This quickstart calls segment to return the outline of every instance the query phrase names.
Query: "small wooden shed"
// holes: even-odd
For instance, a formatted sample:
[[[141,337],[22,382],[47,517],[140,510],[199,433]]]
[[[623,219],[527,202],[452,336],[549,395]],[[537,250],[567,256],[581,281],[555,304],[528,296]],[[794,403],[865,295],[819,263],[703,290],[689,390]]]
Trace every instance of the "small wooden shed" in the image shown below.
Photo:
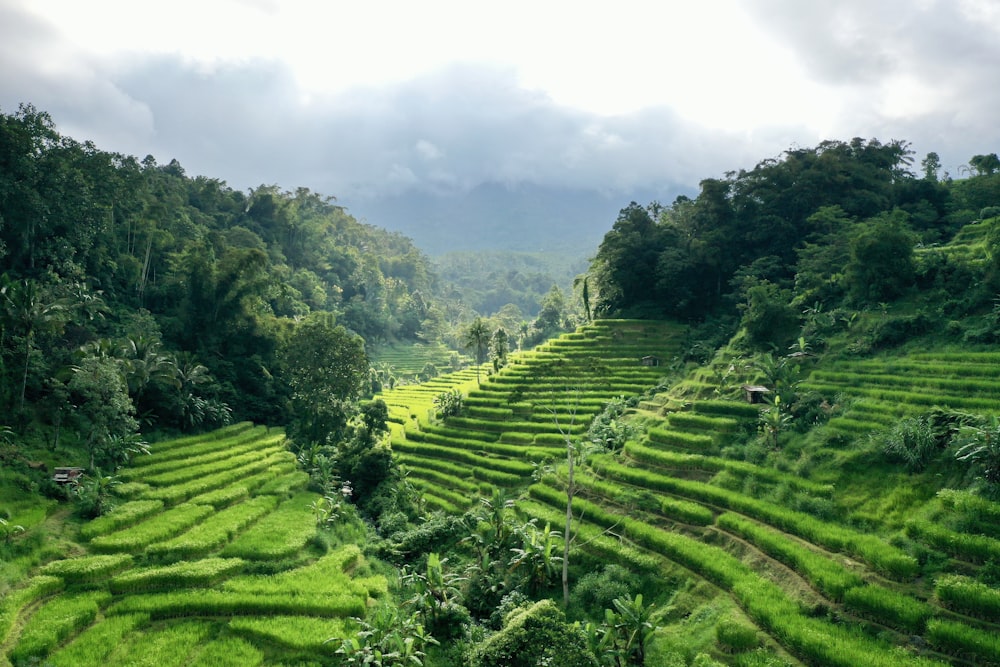
[[[55,467],[52,480],[57,483],[63,484],[75,482],[83,475],[84,469],[80,467]]]
[[[764,404],[766,395],[771,393],[770,389],[761,385],[750,385],[746,384],[741,386],[746,400],[749,404]]]
[[[643,366],[654,367],[658,367],[660,364],[660,360],[658,356],[652,355],[648,355],[641,358],[641,363]]]

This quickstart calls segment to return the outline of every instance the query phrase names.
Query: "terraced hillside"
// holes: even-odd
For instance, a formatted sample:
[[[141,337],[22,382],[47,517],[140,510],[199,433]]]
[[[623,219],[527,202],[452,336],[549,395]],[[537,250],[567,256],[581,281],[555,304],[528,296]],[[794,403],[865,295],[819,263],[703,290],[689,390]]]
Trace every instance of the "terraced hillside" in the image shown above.
[[[951,466],[944,460],[930,479],[886,466],[880,453],[868,446],[868,434],[883,431],[905,418],[926,414],[933,406],[994,415],[1000,406],[1000,379],[995,372],[998,354],[990,352],[951,352],[818,364],[798,390],[818,392],[846,408],[813,432],[813,439],[828,446],[800,453],[804,465],[795,471],[733,459],[732,442],[748,443],[760,423],[757,407],[738,400],[661,401],[666,407],[641,438],[627,444],[622,456],[595,456],[589,472],[577,473],[582,496],[575,505],[583,519],[580,532],[594,539],[589,548],[607,558],[671,572],[678,567],[711,584],[731,600],[766,639],[807,664],[844,665],[1000,664],[1000,591],[989,584],[987,569],[1000,562],[1000,505],[964,491],[939,489]],[[564,479],[552,475],[530,488],[530,500],[520,503],[523,512],[556,523],[565,511]]]
[[[371,354],[372,362],[377,369],[383,369],[399,378],[406,379],[412,379],[422,373],[428,364],[433,365],[439,373],[450,369],[454,352],[441,344],[411,343],[376,346]]]
[[[566,436],[577,437],[586,432],[592,420],[613,397],[638,395],[655,387],[664,375],[665,367],[678,353],[683,329],[675,324],[628,320],[603,320],[529,351],[513,355],[507,367],[487,376],[484,368],[481,383],[477,383],[475,369],[442,377],[424,385],[399,387],[382,395],[390,408],[393,448],[410,472],[409,480],[421,489],[428,506],[456,513],[470,507],[480,495],[488,496],[494,486],[513,488],[525,486],[539,462],[564,458]],[[452,389],[465,394],[463,414],[440,420],[434,419],[433,397]]]
[[[211,434],[161,443],[122,475],[127,481],[117,489],[124,499],[113,511],[82,526],[81,539],[87,550],[71,558],[46,563],[27,583],[0,602],[0,664],[169,666],[173,665],[248,666],[329,659],[338,642],[323,643],[331,637],[346,636],[345,618],[364,615],[369,598],[386,593],[386,578],[368,575],[359,547],[351,545],[328,551],[316,546],[317,524],[313,507],[320,497],[304,490],[308,477],[298,470],[280,431],[240,424]]]

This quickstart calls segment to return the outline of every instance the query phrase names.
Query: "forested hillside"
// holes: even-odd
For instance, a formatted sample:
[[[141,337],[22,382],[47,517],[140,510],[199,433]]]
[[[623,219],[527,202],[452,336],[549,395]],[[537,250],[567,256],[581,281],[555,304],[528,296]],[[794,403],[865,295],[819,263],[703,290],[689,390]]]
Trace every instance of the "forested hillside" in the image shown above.
[[[628,205],[600,245],[589,273],[595,314],[638,313],[697,321],[730,321],[739,314],[753,345],[783,349],[797,336],[798,321],[805,309],[877,305],[919,290],[938,300],[942,292],[951,295],[941,303],[953,320],[990,306],[997,287],[994,264],[974,270],[948,254],[931,250],[971,221],[995,217],[1000,199],[1000,162],[995,154],[973,156],[960,181],[941,173],[936,154],[927,154],[914,174],[913,156],[905,142],[854,139],[849,142],[829,141],[812,148],[795,148],[750,169],[703,180],[697,198],[678,197],[672,204]],[[993,263],[996,234],[990,234],[988,257]]]

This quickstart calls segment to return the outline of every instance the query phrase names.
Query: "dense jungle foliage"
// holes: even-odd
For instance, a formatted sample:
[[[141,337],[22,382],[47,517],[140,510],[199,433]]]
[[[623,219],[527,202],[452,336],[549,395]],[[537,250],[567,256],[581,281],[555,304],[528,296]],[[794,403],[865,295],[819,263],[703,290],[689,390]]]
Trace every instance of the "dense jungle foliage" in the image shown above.
[[[189,177],[181,165],[111,153],[59,134],[48,114],[25,104],[16,113],[0,115],[0,408],[6,425],[56,446],[67,437],[90,450],[89,462],[109,468],[125,460],[141,432],[204,429],[242,420],[273,424],[295,423],[303,404],[295,395],[295,369],[307,347],[295,342],[304,322],[322,322],[313,334],[338,327],[365,342],[352,352],[366,374],[380,345],[391,343],[443,343],[463,354],[463,329],[475,318],[500,312],[491,327],[504,326],[521,341],[538,340],[573,325],[562,291],[538,272],[509,298],[523,307],[473,299],[482,310],[475,310],[452,284],[441,298],[432,264],[410,239],[358,221],[332,198],[301,188],[288,192],[267,184],[244,193],[208,176]],[[347,417],[351,401],[397,378],[389,365],[370,372],[372,382],[356,382],[333,393]]]
[[[827,141],[813,148],[795,148],[746,170],[703,180],[696,198],[679,197],[668,207],[656,202],[644,207],[634,203],[623,209],[600,245],[589,272],[591,299],[596,314],[640,314],[699,322],[728,322],[730,333],[739,316],[753,342],[765,349],[771,345],[783,350],[797,334],[797,322],[805,309],[872,306],[895,299],[916,288],[925,289],[952,320],[989,306],[996,292],[996,233],[990,233],[991,264],[978,276],[943,252],[914,253],[915,248],[931,249],[952,237],[966,223],[995,216],[1000,196],[1000,164],[995,154],[973,156],[962,180],[940,175],[939,157],[931,152],[921,162],[919,175],[911,170],[913,155],[905,142],[854,139],[849,142]]]

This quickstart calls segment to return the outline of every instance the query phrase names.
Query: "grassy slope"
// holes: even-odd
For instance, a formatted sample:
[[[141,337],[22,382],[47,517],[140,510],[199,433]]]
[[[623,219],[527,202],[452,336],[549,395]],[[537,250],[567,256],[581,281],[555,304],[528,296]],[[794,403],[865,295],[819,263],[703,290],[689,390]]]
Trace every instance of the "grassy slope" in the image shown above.
[[[672,595],[660,612],[651,657],[708,651],[719,661],[736,664],[735,649],[757,644],[786,662],[813,664],[987,664],[1000,661],[997,590],[983,583],[1000,562],[1000,505],[965,493],[939,493],[968,486],[973,477],[945,451],[922,473],[909,473],[883,456],[868,435],[938,405],[985,415],[1000,410],[1000,383],[993,372],[1000,355],[990,348],[970,349],[929,337],[877,354],[858,342],[879,320],[907,314],[915,305],[904,303],[831,328],[824,353],[802,361],[799,391],[817,394],[818,423],[790,423],[774,448],[757,438],[756,410],[742,403],[739,385],[760,377],[727,351],[659,394],[646,397],[631,418],[642,430],[619,456],[598,456],[580,477],[577,563],[585,568],[616,561],[651,575]],[[244,572],[295,572],[323,561],[307,541],[274,559],[252,534],[274,512],[285,511],[299,525],[309,525],[308,498],[294,492],[302,478],[269,476],[270,470],[284,470],[272,442],[262,435],[260,452],[269,464],[246,460],[246,474],[211,473],[218,443],[196,439],[172,444],[127,475],[135,499],[156,498],[168,507],[147,519],[148,541],[100,540],[101,561],[93,543],[74,539],[75,526],[44,507],[15,505],[16,516],[31,529],[20,541],[51,537],[18,563],[5,565],[5,582],[26,571],[32,577],[5,595],[0,612],[0,661],[44,648],[57,664],[71,664],[75,643],[84,640],[122,645],[111,664],[139,646],[196,647],[183,659],[208,661],[227,651],[249,665],[293,655],[317,656],[316,637],[334,632],[339,608],[306,606],[291,610],[257,601],[258,612],[245,619],[231,614],[237,595],[261,594]],[[432,507],[459,512],[497,485],[521,492],[520,511],[558,525],[565,510],[563,470],[535,476],[540,462],[560,459],[565,437],[579,438],[604,401],[621,394],[636,394],[655,385],[665,370],[642,367],[637,360],[649,353],[670,361],[684,332],[668,323],[601,322],[515,358],[509,368],[478,383],[472,369],[387,392],[394,447]],[[211,506],[231,522],[222,543],[200,536],[202,547],[177,545],[204,517],[198,506]],[[433,418],[433,396],[452,388],[467,394],[467,415],[441,422]],[[40,637],[31,620],[67,595],[63,637]],[[193,571],[142,574],[152,567],[170,565],[151,558],[194,549]],[[163,590],[125,593],[146,575],[152,582],[173,576],[182,595],[168,600]],[[74,580],[56,565],[37,565],[73,554],[82,571],[97,568],[94,580]],[[751,641],[736,648],[721,627],[752,627]],[[244,451],[257,437],[242,432],[226,448]],[[185,462],[207,467],[194,480],[183,480]],[[212,621],[184,620],[191,614],[213,616]],[[80,598],[84,590],[114,593]],[[309,626],[297,637],[289,628]]]
[[[311,505],[319,496],[303,491],[306,479],[281,446],[282,433],[243,424],[213,434],[161,443],[134,468],[123,471],[125,496],[112,513],[81,525],[62,516],[47,529],[61,528],[63,536],[56,548],[33,550],[29,577],[7,592],[0,603],[0,665],[42,659],[53,665],[105,664],[110,665],[246,665],[319,662],[327,659],[337,643],[323,644],[330,637],[346,636],[345,618],[364,614],[368,598],[386,593],[386,578],[372,575],[357,546],[348,544],[326,551],[335,534],[318,535]],[[360,534],[348,524],[341,524],[339,532]],[[23,539],[47,527],[38,524]],[[219,457],[218,452],[240,452],[235,456]]]
[[[945,451],[921,474],[910,473],[884,457],[868,436],[906,416],[920,415],[937,405],[979,414],[1000,410],[1000,381],[991,373],[997,354],[987,349],[956,353],[932,338],[877,355],[848,353],[854,334],[893,312],[865,313],[852,329],[831,337],[827,353],[802,361],[800,390],[821,396],[819,424],[792,424],[781,436],[776,450],[758,440],[756,410],[743,405],[739,385],[758,378],[736,358],[720,355],[714,367],[696,369],[670,390],[644,400],[632,418],[644,431],[619,457],[595,457],[591,472],[582,475],[577,511],[584,517],[579,528],[589,558],[660,571],[665,579],[675,580],[679,571],[700,584],[661,616],[660,645],[692,643],[691,615],[728,622],[735,616],[756,625],[761,642],[790,661],[825,664],[983,664],[1000,659],[992,634],[999,628],[980,607],[941,600],[950,576],[971,587],[1000,543],[970,522],[968,502],[945,505],[936,495],[942,488],[967,486],[970,473]],[[458,511],[469,480],[488,487],[483,475],[501,461],[540,458],[537,436],[506,434],[514,449],[490,449],[496,434],[482,419],[434,424],[420,411],[399,406],[395,446],[414,471],[426,470],[429,497],[454,489],[438,506]],[[558,525],[566,504],[561,470],[529,488],[521,511]],[[517,366],[469,395],[471,406],[492,407],[495,419],[516,425],[524,421],[510,410],[517,402],[490,392],[518,373]],[[733,662],[726,646],[702,629],[699,648],[713,651],[717,659]],[[530,481],[526,474],[511,473],[507,486],[522,490]],[[540,393],[548,390],[548,383],[538,375],[532,380]]]

